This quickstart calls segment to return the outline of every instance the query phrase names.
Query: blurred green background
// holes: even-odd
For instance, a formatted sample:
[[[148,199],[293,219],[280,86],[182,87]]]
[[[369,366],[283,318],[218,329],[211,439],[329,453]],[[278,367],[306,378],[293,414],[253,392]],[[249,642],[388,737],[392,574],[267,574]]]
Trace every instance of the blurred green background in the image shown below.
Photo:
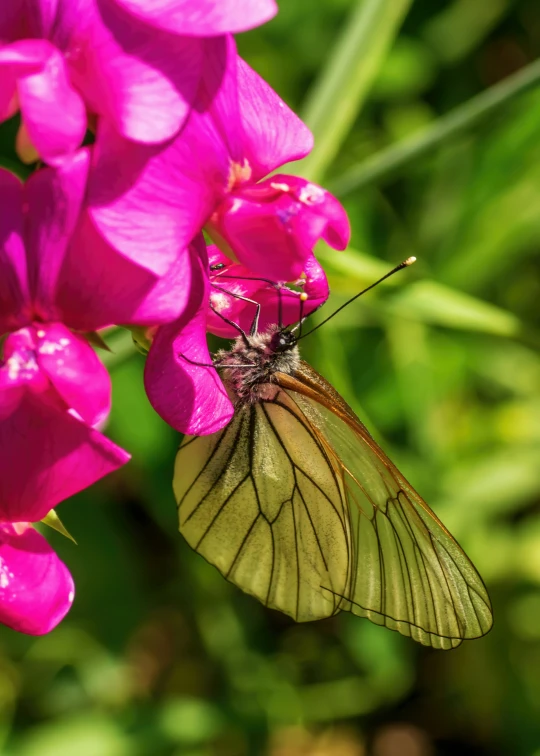
[[[238,38],[241,53],[313,127],[318,144],[312,156],[294,169],[332,189],[346,205],[353,227],[352,247],[343,254],[320,249],[334,292],[325,314],[405,257],[416,254],[418,263],[358,301],[304,343],[304,355],[339,390],[465,548],[486,581],[493,600],[496,626],[488,636],[447,653],[427,650],[398,635],[347,615],[299,626],[242,594],[188,548],[178,533],[170,480],[178,437],[151,411],[142,387],[143,357],[121,347],[109,360],[114,383],[114,407],[108,431],[134,458],[123,470],[58,509],[78,546],[48,530],[48,536],[74,574],[78,594],[71,614],[50,636],[34,639],[0,628],[0,753],[10,756],[323,756],[540,755],[540,65],[540,6],[537,0],[317,0],[283,0],[276,20]],[[3,164],[8,163],[12,132],[3,130]]]

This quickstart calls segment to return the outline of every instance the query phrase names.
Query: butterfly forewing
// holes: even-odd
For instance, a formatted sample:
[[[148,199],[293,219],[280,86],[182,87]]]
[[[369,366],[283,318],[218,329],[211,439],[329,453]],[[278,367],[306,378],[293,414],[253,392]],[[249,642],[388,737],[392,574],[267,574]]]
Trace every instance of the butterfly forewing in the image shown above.
[[[226,578],[267,605],[289,614],[297,621],[307,621],[330,616],[337,611],[342,595],[350,590],[351,545],[349,520],[342,483],[313,431],[286,392],[276,389],[274,400],[240,408],[225,430],[208,437],[186,438],[180,448],[176,461],[174,486],[179,508],[180,529],[190,545],[221,571]],[[331,590],[321,590],[323,584]]]

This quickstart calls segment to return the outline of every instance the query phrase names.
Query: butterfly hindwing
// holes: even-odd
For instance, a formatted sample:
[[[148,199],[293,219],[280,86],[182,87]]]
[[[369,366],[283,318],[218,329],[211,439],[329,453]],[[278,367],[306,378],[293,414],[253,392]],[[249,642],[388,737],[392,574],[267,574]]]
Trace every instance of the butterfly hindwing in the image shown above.
[[[480,637],[490,630],[492,619],[490,601],[483,582],[470,561],[454,539],[426,504],[381,450],[355,415],[328,383],[303,362],[297,376],[277,376],[280,382],[326,447],[341,479],[349,515],[354,558],[349,591],[342,596],[340,607],[407,635],[424,644],[440,648],[449,648],[459,645],[462,639]]]

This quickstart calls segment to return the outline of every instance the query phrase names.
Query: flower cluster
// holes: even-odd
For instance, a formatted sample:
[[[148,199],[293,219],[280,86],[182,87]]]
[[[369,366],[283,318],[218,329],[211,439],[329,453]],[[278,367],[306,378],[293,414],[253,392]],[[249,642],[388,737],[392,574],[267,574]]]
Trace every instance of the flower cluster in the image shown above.
[[[348,221],[342,206],[322,188],[296,176],[273,172],[310,152],[313,140],[307,127],[238,55],[233,35],[269,20],[277,11],[274,0],[15,0],[0,8],[0,120],[18,118],[16,153],[34,169],[26,182],[0,167],[0,332],[3,338],[0,368],[0,621],[27,634],[50,631],[68,611],[75,593],[69,571],[31,524],[42,520],[60,502],[128,462],[129,454],[103,435],[111,401],[110,377],[92,346],[97,331],[115,325],[143,329],[152,336],[145,372],[146,390],[155,410],[180,432],[207,434],[223,428],[234,411],[215,370],[199,367],[211,363],[205,333],[231,338],[251,327],[258,303],[260,329],[277,322],[290,325],[322,304],[329,294],[326,278],[312,251],[319,238],[342,250],[350,237]],[[217,246],[206,246],[203,229]]]

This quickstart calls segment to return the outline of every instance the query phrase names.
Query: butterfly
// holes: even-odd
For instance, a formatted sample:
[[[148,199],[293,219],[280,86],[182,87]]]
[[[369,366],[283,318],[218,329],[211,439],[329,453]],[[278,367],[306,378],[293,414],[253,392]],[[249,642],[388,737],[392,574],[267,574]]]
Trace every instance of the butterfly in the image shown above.
[[[493,626],[489,595],[479,574],[451,534],[376,443],[363,424],[334,388],[301,358],[295,332],[274,326],[262,333],[242,334],[228,351],[216,354],[215,364],[235,406],[234,417],[224,429],[211,435],[184,437],[176,457],[173,486],[178,506],[180,530],[191,547],[220,570],[224,577],[268,607],[284,612],[298,622],[322,619],[345,610],[437,649],[453,649],[465,639],[482,637]]]

